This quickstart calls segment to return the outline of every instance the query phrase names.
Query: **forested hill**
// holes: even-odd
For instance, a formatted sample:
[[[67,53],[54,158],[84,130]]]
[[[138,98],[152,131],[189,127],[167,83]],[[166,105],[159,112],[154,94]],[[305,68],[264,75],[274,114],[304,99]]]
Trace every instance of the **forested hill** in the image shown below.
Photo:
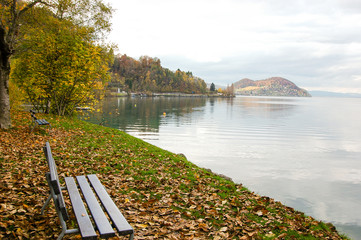
[[[235,83],[234,84],[235,93],[240,95],[257,96],[287,96],[308,97],[312,97],[306,90],[302,89],[297,86],[292,82],[286,79],[279,77],[273,77],[264,80],[260,80],[256,81],[245,78]]]
[[[178,70],[174,72],[166,68],[163,68],[159,59],[146,56],[140,57],[139,60],[134,59],[124,54],[125,55],[117,55],[111,68],[112,75],[112,79],[109,85],[118,87],[125,91],[150,93],[153,92],[171,92],[194,93],[205,93],[207,90],[207,84],[200,78],[193,76],[192,72],[185,72],[178,69]]]

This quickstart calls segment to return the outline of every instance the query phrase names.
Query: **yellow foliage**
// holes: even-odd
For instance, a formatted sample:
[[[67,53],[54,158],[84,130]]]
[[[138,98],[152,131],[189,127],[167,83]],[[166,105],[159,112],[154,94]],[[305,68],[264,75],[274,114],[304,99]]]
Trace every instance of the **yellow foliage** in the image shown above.
[[[254,86],[248,86],[244,88],[241,89],[244,91],[251,91],[255,90],[260,89],[260,87]]]
[[[24,93],[11,79],[9,82],[9,90],[10,100],[10,105],[11,109],[15,109],[17,110],[21,109],[21,105],[22,105],[25,99],[24,98]]]
[[[59,19],[50,18],[47,24],[47,31],[42,31],[36,28],[32,29],[28,29],[27,36],[24,40],[22,46],[27,51],[21,51],[13,65],[12,74],[17,83],[26,93],[28,97],[33,104],[50,106],[51,111],[60,115],[71,114],[75,107],[81,105],[91,105],[95,104],[96,98],[101,98],[104,83],[110,79],[108,71],[108,62],[110,58],[103,54],[104,49],[87,40],[88,37],[80,27],[76,27],[69,22],[59,20]]]

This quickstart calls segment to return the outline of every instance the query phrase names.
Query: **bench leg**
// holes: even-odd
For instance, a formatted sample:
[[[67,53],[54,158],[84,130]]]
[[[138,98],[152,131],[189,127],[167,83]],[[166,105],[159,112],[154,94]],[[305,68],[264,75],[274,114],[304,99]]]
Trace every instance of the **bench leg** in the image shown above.
[[[63,227],[61,234],[58,236],[57,240],[61,240],[64,236],[66,231]]]
[[[51,198],[52,200],[52,196],[50,193],[49,196],[45,203],[44,204],[41,210],[41,213],[43,216],[45,208],[49,205]]]
[[[130,235],[129,240],[133,240],[134,236],[134,232]]]
[[[28,127],[31,127],[30,133],[32,133],[32,132],[36,126],[35,122],[33,125],[32,123],[32,127],[30,126]]]
[[[66,223],[63,218],[62,214],[59,211],[58,213],[59,219],[61,224],[62,230],[62,231],[58,237],[57,240],[61,240],[64,236],[66,234],[72,234],[79,233],[79,229],[67,229]]]
[[[55,208],[59,218],[62,230],[60,234],[57,239],[57,240],[61,240],[64,236],[66,234],[72,234],[79,233],[79,229],[67,229],[67,226],[62,214],[58,209],[56,206]],[[55,195],[53,190],[51,190],[51,191],[48,198],[45,202],[41,210],[41,212],[42,216],[44,213],[45,208],[49,205],[50,201],[55,198]],[[61,190],[67,189],[65,187],[61,187]]]

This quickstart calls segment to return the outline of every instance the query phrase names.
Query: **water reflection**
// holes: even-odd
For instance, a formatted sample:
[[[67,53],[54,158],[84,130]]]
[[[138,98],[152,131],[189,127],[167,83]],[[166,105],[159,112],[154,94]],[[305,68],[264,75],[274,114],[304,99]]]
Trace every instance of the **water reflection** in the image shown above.
[[[174,98],[170,101],[168,97],[158,97],[154,98],[107,98],[98,106],[102,111],[92,113],[86,112],[80,117],[93,123],[119,129],[125,131],[156,132],[159,132],[159,126],[162,124],[166,124],[165,118],[171,118],[176,122],[180,123],[181,118],[187,118],[187,116],[195,111],[201,111],[206,104],[206,98]],[[190,116],[189,119],[193,119]]]
[[[274,98],[260,97],[256,98],[252,97],[239,97],[239,101],[237,101],[242,109],[244,114],[251,116],[259,117],[274,118],[281,118],[290,115],[294,109],[298,106],[296,101],[291,98]]]
[[[202,167],[210,168],[214,171],[229,176],[236,182],[242,183],[259,194],[269,196],[318,219],[335,223],[338,229],[348,233],[353,239],[361,239],[361,209],[358,204],[361,194],[361,116],[358,111],[361,107],[361,99],[284,98],[260,97],[238,97],[233,99],[209,98],[134,98],[106,99],[102,106],[103,111],[90,116],[90,121],[98,124],[102,122],[107,126],[120,129],[160,147],[176,153],[184,153],[189,160]]]

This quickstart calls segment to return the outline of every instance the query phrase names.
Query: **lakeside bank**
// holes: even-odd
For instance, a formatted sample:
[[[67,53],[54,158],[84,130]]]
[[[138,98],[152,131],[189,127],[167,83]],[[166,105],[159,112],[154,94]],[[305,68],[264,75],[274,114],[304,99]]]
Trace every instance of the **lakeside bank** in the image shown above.
[[[30,114],[22,112],[17,112],[12,114],[14,128],[6,131],[1,129],[0,145],[1,177],[2,194],[0,237],[7,238],[54,238],[60,231],[55,210],[50,208],[43,217],[39,215],[41,207],[47,196],[47,188],[44,175],[47,170],[44,157],[41,148],[46,141],[50,142],[61,176],[66,176],[96,173],[110,192],[116,203],[135,230],[135,239],[287,239],[346,239],[338,234],[333,225],[320,222],[270,198],[260,196],[249,191],[240,184],[233,183],[194,165],[181,156],[161,149],[118,130],[87,123],[79,120],[46,115],[39,115],[51,122],[53,128],[49,133],[43,129],[38,129],[32,133],[29,132]]]
[[[105,97],[201,97],[220,98],[231,98],[235,97],[235,95],[231,95],[220,93],[196,94],[198,93],[182,93],[178,92],[170,93],[144,93],[142,92],[136,93],[116,92],[108,92]]]

